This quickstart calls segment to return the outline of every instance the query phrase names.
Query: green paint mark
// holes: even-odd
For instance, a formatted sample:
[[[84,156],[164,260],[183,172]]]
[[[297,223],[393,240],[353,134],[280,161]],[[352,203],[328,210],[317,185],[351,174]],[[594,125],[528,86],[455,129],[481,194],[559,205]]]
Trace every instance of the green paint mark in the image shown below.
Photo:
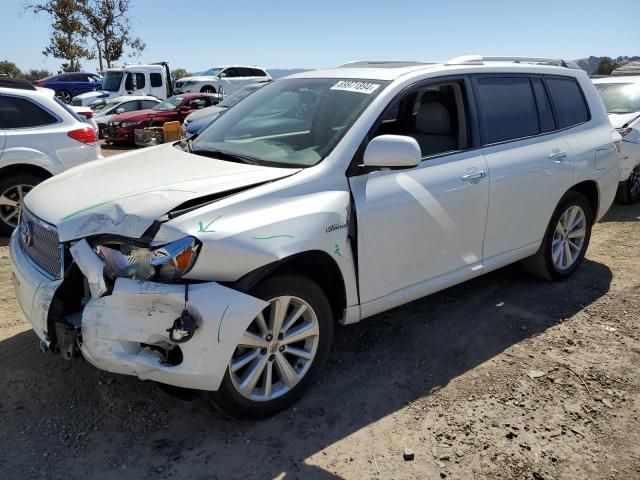
[[[275,235],[267,237],[251,237],[252,239],[261,240],[267,240],[277,238],[294,238],[294,236],[292,235],[286,234],[283,234],[279,235]]]
[[[198,232],[201,233],[212,233],[216,231],[214,230],[208,230],[209,227],[220,218],[223,216],[221,215],[215,218],[205,226],[204,226],[203,222],[198,222],[199,226],[199,228]]]
[[[220,333],[223,319],[230,305],[227,305],[224,310],[220,319],[218,327],[217,336],[217,342],[220,343]]]
[[[173,189],[163,189],[159,190],[153,190],[126,195],[118,198],[98,203],[92,205],[76,211],[62,218],[62,220],[66,220],[80,214],[85,212],[117,201],[126,199],[155,192],[171,192],[194,193],[198,193],[196,192]]]
[[[339,250],[339,245],[337,244],[335,244],[335,251],[334,253],[339,256],[341,256],[340,249]]]

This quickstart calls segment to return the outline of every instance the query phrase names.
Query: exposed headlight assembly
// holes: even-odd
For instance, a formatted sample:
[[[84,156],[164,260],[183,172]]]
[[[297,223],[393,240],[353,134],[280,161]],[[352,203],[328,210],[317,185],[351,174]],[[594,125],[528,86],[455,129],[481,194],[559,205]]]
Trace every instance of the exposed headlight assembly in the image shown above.
[[[124,121],[119,125],[123,128],[127,128],[139,125],[143,121]]]
[[[173,282],[188,272],[196,260],[200,244],[192,237],[186,237],[160,247],[152,248],[139,247],[125,243],[109,243],[95,247],[95,250],[105,263],[105,275],[112,279],[123,277],[142,280],[157,280],[163,282]]]

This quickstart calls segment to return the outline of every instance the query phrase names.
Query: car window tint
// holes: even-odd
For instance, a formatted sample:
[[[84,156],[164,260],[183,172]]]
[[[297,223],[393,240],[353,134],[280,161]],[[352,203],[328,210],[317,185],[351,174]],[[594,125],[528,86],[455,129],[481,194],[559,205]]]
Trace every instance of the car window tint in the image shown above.
[[[267,76],[265,72],[263,70],[259,69],[251,69],[252,73],[252,76],[261,77],[265,77]]]
[[[488,144],[525,137],[540,133],[536,104],[531,83],[529,77],[482,77],[476,79],[476,87],[480,113],[480,118],[483,128],[483,142]]]
[[[225,73],[227,77],[238,77],[238,74],[236,69],[234,68],[229,68],[223,71]]]
[[[558,120],[559,128],[565,128],[585,122],[589,120],[589,112],[582,92],[576,80],[572,78],[568,78],[552,77],[545,80],[549,89]]]
[[[0,95],[0,126],[7,129],[14,128],[22,128],[48,125],[57,123],[58,119],[34,103],[26,99],[15,97]]]
[[[122,104],[119,108],[123,108],[125,112],[135,111],[138,110],[139,106],[139,102],[137,101],[130,101]]]
[[[142,108],[145,109],[153,108],[158,102],[151,100],[142,100]]]
[[[136,89],[141,89],[145,88],[146,85],[145,80],[145,75],[142,73],[135,73]]]
[[[151,73],[150,76],[150,81],[151,87],[161,87],[162,85],[162,77],[160,73]]]
[[[189,101],[187,105],[192,109],[201,109],[205,107],[207,103],[205,97],[200,97],[202,98],[196,98]]]
[[[555,130],[556,126],[552,108],[547,92],[542,79],[538,78],[533,78],[531,79],[535,95],[538,111],[540,123],[540,128],[541,132],[549,132]]]
[[[248,68],[238,67],[236,70],[238,74],[239,77],[248,77],[253,76],[252,70]]]

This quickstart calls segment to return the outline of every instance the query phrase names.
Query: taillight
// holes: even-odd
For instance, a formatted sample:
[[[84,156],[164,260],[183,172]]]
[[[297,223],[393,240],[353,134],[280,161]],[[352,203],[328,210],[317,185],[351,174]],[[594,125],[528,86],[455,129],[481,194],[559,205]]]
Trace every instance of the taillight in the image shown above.
[[[91,111],[84,111],[80,113],[78,113],[88,119],[92,118],[94,115],[95,114]]]
[[[97,142],[96,134],[92,128],[88,127],[78,129],[67,132],[69,137],[82,143],[88,144],[92,144]]]
[[[36,86],[39,87],[43,87],[45,86],[44,83],[45,82],[36,82]]]

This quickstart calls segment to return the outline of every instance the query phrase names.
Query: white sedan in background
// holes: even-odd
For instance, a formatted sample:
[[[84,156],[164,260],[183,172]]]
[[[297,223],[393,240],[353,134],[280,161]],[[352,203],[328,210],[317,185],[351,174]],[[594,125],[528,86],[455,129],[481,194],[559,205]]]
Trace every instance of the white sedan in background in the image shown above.
[[[622,171],[616,200],[622,203],[634,203],[640,200],[640,76],[613,76],[615,77],[600,78],[593,81],[601,96],[613,127],[623,136],[622,156]]]

